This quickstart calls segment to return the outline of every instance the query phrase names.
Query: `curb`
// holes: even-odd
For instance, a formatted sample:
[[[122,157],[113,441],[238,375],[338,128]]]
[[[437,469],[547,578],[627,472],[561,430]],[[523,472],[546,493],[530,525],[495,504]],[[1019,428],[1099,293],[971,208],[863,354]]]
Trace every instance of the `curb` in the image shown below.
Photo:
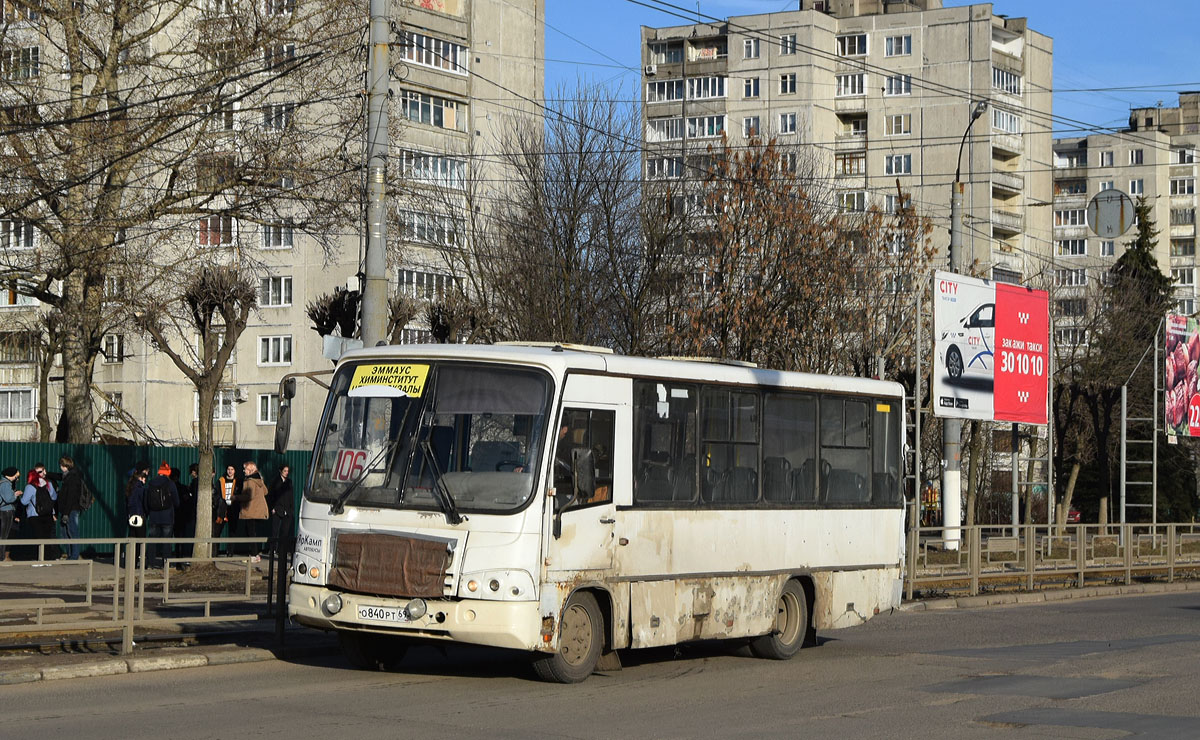
[[[327,655],[337,653],[335,646],[319,645],[311,647],[287,647],[274,650],[257,647],[212,647],[199,652],[191,650],[173,655],[146,655],[115,658],[51,666],[42,668],[24,667],[0,672],[0,685],[9,685],[45,681],[104,676],[210,666],[217,666]]]
[[[1083,588],[985,595],[965,597],[935,599],[905,602],[898,607],[898,611],[907,612],[978,608],[990,606],[1022,605],[1091,598],[1106,598],[1118,596],[1175,593],[1190,591],[1200,591],[1200,581],[1189,582],[1136,584],[1116,586],[1092,586]]]

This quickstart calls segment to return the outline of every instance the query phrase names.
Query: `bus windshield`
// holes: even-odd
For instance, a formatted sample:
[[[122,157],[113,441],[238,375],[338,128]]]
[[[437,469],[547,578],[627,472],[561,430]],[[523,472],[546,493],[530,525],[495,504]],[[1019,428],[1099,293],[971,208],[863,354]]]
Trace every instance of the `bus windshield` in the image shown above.
[[[334,378],[314,461],[314,470],[304,495],[312,501],[368,507],[426,509],[465,512],[502,512],[521,507],[531,496],[544,438],[550,385],[545,375],[531,369],[422,361],[382,360],[343,366]]]

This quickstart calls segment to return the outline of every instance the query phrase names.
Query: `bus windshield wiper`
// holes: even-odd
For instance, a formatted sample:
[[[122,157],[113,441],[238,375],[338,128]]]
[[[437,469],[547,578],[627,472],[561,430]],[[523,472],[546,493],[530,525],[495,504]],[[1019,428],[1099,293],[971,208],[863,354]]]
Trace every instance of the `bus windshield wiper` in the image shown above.
[[[446,485],[439,465],[427,436],[418,444],[434,476],[434,483],[433,487],[434,495],[444,513],[449,524],[456,525],[466,520],[458,511],[453,498]]]
[[[378,463],[383,459],[390,456],[391,452],[395,449],[403,435],[398,435],[386,445],[365,465],[363,470],[359,475],[330,505],[329,514],[336,515],[343,513],[345,503],[351,495],[373,471]]]

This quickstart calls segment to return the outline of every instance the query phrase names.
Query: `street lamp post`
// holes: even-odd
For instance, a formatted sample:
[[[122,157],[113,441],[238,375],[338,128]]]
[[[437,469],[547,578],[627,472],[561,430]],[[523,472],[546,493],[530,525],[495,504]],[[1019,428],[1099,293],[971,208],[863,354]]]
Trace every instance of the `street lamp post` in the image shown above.
[[[947,550],[958,550],[961,537],[961,457],[960,443],[962,430],[961,419],[947,417],[943,422],[943,468],[942,483],[943,539]],[[963,134],[958,153],[954,183],[952,184],[949,265],[950,272],[958,273],[961,268],[962,230],[962,209],[963,187],[961,180],[961,159],[966,140],[973,124],[986,111],[987,103],[979,100],[973,107],[970,120]]]

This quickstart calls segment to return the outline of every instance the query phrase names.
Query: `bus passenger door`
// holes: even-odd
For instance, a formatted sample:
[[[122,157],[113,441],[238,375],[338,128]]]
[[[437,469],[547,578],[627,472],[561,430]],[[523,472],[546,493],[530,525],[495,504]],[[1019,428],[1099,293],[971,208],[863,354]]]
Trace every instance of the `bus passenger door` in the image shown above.
[[[614,561],[616,509],[614,501],[614,484],[620,482],[621,476],[613,473],[621,468],[623,452],[615,448],[616,431],[629,407],[584,400],[572,401],[576,397],[567,393],[558,427],[551,482],[556,494],[552,503],[561,516],[560,536],[549,538],[549,560],[548,573],[611,569]],[[575,451],[590,451],[595,468],[595,478],[590,490],[574,492],[572,465]],[[569,380],[581,380],[590,386],[602,385],[615,379],[587,377],[569,379],[568,392],[573,388]],[[609,399],[622,397],[609,393]]]

